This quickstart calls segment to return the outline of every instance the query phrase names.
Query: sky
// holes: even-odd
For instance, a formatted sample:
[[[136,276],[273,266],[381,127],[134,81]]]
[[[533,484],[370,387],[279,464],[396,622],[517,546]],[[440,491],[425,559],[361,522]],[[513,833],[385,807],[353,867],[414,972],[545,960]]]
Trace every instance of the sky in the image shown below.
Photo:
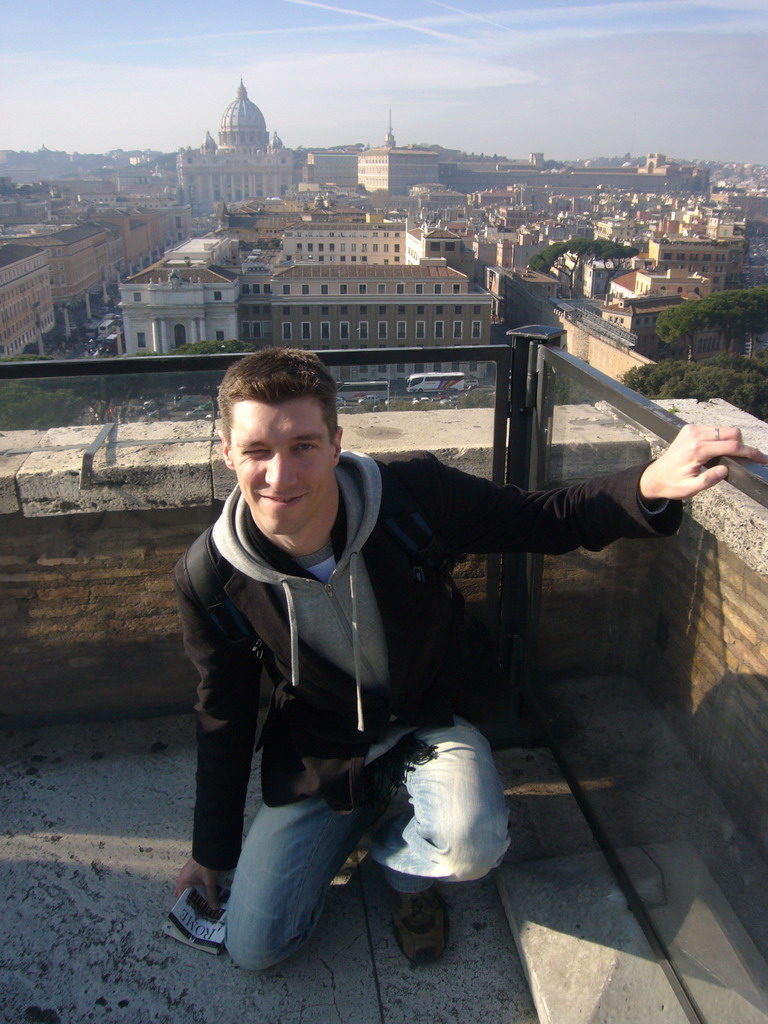
[[[559,160],[660,152],[679,159],[768,164],[768,3],[764,0],[517,0],[506,2],[414,0],[322,4],[316,0],[185,0],[181,3],[141,0],[77,0],[71,5],[52,0],[25,0],[5,7],[0,38],[0,149],[105,152],[115,149],[172,151],[200,144],[208,129],[216,140],[222,113],[235,96],[241,78],[268,125],[288,147],[383,143],[390,112],[397,145],[426,142],[471,152],[526,158],[531,151]]]

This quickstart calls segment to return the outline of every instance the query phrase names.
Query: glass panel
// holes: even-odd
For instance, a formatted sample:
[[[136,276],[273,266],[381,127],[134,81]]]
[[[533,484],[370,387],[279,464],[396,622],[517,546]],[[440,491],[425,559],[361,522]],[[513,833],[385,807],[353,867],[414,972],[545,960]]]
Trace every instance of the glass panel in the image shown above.
[[[602,831],[629,876],[681,982],[704,1022],[763,1021],[768,1013],[768,827],[768,633],[768,579],[750,563],[749,551],[738,553],[717,530],[716,492],[710,492],[708,514],[695,501],[675,538],[619,542],[598,553],[583,550],[542,561],[533,699],[548,723],[553,740]],[[657,438],[616,411],[606,393],[568,365],[560,366],[548,364],[544,386],[548,399],[542,426],[548,440],[538,468],[541,486],[566,484],[650,460]],[[720,509],[733,533],[765,529],[764,510],[745,511],[741,528],[737,511]]]

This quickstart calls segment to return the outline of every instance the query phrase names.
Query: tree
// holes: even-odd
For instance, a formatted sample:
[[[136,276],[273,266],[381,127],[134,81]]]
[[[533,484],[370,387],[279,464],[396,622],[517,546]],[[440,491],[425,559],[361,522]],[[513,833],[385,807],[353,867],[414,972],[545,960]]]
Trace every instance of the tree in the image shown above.
[[[640,252],[637,248],[604,239],[589,239],[581,237],[575,237],[565,241],[551,244],[529,259],[528,268],[543,273],[549,273],[553,266],[567,279],[569,293],[573,296],[575,284],[583,270],[583,265],[589,257],[603,260],[606,264],[612,263],[614,271],[618,271],[627,265],[627,261]]]
[[[204,340],[179,346],[173,350],[172,355],[184,355],[252,352],[257,351],[258,346],[253,342],[233,340],[219,341]]]
[[[768,350],[760,353],[752,359],[739,355],[722,354],[704,362],[691,362],[684,360],[670,360],[633,369],[624,374],[623,384],[652,399],[695,399],[701,401],[720,398],[760,419],[768,421]]]
[[[688,347],[688,359],[692,358],[693,346],[697,331],[715,328],[721,330],[726,338],[728,352],[732,351],[737,343],[754,342],[755,336],[768,331],[768,285],[749,289],[718,292],[699,300],[689,299],[680,305],[663,310],[657,318],[656,333],[663,343],[670,345],[684,340]]]
[[[75,389],[62,388],[59,381],[54,384],[44,382],[36,383],[17,381],[2,381],[0,385],[0,430],[36,429],[41,430],[76,424],[82,421],[86,405],[82,395]]]

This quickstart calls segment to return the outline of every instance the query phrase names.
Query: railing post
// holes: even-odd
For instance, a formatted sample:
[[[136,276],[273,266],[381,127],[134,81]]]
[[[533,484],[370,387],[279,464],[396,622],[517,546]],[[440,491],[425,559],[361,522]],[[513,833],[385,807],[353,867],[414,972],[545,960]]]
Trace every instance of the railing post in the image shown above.
[[[537,405],[539,354],[541,345],[559,345],[566,331],[545,325],[530,325],[507,332],[512,350],[509,386],[509,421],[506,474],[506,482],[525,489],[529,487],[534,443],[534,418]],[[530,607],[530,583],[529,560],[525,554],[504,555],[502,568],[499,631],[499,654],[502,668],[511,688],[510,716],[514,719],[520,716],[522,694],[530,667],[529,633]]]

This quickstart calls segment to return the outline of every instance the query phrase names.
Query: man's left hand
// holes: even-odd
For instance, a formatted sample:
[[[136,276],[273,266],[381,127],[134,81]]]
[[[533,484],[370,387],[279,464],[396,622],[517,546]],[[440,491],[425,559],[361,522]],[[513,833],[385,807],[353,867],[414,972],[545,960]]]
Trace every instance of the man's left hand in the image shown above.
[[[768,456],[758,449],[744,444],[740,429],[733,427],[718,427],[687,424],[661,456],[647,467],[640,479],[640,497],[647,501],[662,499],[686,499],[724,480],[729,473],[725,465],[707,466],[708,461],[723,456],[744,458],[768,466]]]

